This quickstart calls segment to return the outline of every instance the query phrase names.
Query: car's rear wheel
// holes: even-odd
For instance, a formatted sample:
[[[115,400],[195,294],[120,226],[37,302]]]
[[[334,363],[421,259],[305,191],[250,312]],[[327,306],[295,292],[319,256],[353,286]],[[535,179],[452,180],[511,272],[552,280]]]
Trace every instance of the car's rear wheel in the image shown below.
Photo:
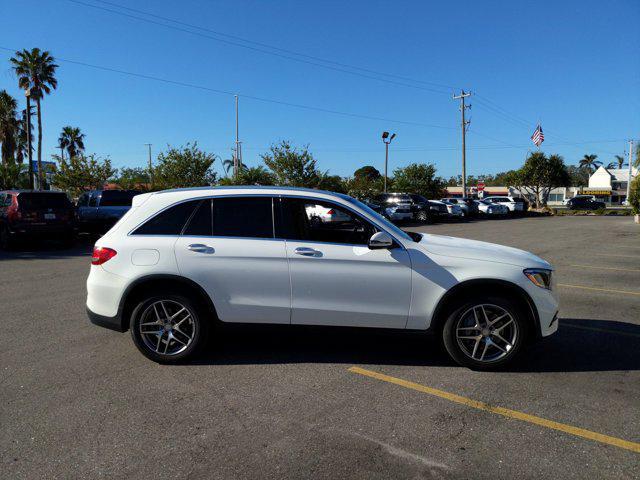
[[[425,224],[429,223],[429,216],[426,211],[422,210],[421,210],[417,212],[416,217],[417,221],[419,221],[421,223]]]
[[[132,338],[137,348],[148,358],[159,363],[177,363],[194,356],[206,342],[208,326],[201,307],[195,302],[185,296],[166,293],[150,296],[139,301],[131,316],[130,327]]]
[[[460,307],[451,312],[446,321],[442,332],[444,345],[450,356],[459,364],[476,370],[490,370],[499,368],[512,361],[523,347],[528,333],[528,326],[526,316],[517,305],[503,298],[487,296],[480,296],[465,303]]]
[[[8,250],[13,249],[14,243],[8,228],[6,225],[0,225],[0,249]]]

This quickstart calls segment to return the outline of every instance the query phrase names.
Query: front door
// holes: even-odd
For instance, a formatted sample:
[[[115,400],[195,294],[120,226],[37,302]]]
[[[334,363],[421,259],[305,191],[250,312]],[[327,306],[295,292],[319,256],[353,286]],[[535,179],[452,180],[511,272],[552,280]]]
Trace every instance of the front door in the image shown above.
[[[367,247],[369,238],[376,231],[376,227],[346,207],[322,200],[283,197],[276,224],[276,236],[285,238],[291,278],[292,300],[291,324],[400,328],[405,328],[411,299],[411,272],[409,254],[400,244],[391,249],[371,250]]]
[[[252,196],[240,197],[231,196],[203,200],[175,245],[175,254],[181,274],[195,281],[202,286],[211,297],[220,320],[228,322],[269,323],[290,324],[290,280],[284,240],[274,239],[271,197]]]

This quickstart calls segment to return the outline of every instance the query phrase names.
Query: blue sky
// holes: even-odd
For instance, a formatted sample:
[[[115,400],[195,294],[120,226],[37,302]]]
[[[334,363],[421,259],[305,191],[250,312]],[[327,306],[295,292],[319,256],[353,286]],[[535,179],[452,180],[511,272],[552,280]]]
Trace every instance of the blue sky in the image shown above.
[[[391,147],[390,168],[414,162],[433,162],[444,177],[460,173],[459,105],[450,98],[456,87],[472,90],[471,126],[467,139],[468,174],[494,173],[519,166],[532,146],[529,137],[539,119],[547,136],[542,150],[563,155],[569,165],[588,153],[595,153],[606,163],[625,151],[627,138],[640,137],[640,1],[499,1],[421,2],[232,0],[133,1],[55,0],[30,2],[30,29],[24,29],[25,2],[17,0],[0,0],[2,31],[0,47],[12,49],[39,46],[59,58],[59,89],[43,101],[44,159],[55,153],[58,134],[64,125],[79,126],[86,134],[87,151],[110,157],[115,166],[142,166],[146,160],[146,143],[153,143],[154,155],[168,144],[179,145],[195,140],[204,148],[228,159],[234,139],[234,92],[240,93],[241,135],[245,164],[260,164],[259,155],[273,143],[286,138],[298,145],[309,144],[322,169],[346,176],[365,163],[383,169],[384,149],[379,135],[384,129],[398,133]],[[225,94],[115,73],[62,61],[66,59],[229,92]],[[23,99],[7,61],[11,53],[0,49],[0,87]],[[357,67],[407,78],[388,77],[274,50],[270,46]],[[359,118],[258,100],[254,97],[375,118]],[[255,43],[218,36],[211,31],[235,36]],[[115,3],[157,16],[152,16],[116,7]],[[82,4],[89,4],[126,14],[121,15]],[[191,25],[168,22],[157,15]],[[231,45],[209,37],[246,46]]]

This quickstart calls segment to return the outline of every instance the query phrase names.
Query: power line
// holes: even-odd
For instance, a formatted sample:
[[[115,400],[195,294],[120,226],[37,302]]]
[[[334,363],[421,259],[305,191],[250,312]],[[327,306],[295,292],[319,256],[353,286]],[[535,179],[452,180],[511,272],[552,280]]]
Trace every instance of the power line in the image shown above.
[[[238,95],[245,98],[263,102],[303,109],[343,116],[385,122],[440,129],[453,130],[457,128],[447,126],[430,124],[386,118],[346,112],[284,101],[251,95],[240,94],[233,92],[196,84],[162,78],[150,75],[133,72],[67,59],[56,57],[57,61],[125,75],[184,87],[197,89],[214,93],[222,94],[231,96]],[[0,50],[14,52],[17,50],[0,46]]]
[[[379,75],[395,78],[402,80],[454,90],[459,88],[450,85],[420,80],[394,74],[374,70],[358,66],[294,51],[255,41],[192,24],[155,14],[142,10],[136,9],[104,0],[93,0],[94,2],[108,5],[148,16],[192,28],[208,32],[217,35],[282,52],[322,62],[369,73]],[[82,3],[76,0],[74,3]]]
[[[309,60],[294,57],[290,55],[269,51],[262,48],[242,44],[235,41],[219,38],[199,32],[160,22],[108,8],[90,4],[79,0],[66,0],[72,3],[92,8],[101,10],[140,21],[187,33],[219,42],[255,51],[274,56],[331,70],[337,71],[378,81],[424,91],[448,95],[449,91],[438,90],[382,78],[341,68],[323,64]]]

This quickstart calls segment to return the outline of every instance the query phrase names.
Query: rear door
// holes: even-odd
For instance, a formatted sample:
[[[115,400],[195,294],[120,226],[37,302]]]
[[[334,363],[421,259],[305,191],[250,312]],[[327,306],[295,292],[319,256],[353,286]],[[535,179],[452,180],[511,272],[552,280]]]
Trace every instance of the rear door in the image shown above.
[[[270,323],[290,324],[291,290],[289,272],[284,240],[274,238],[273,215],[273,199],[269,196],[226,196],[203,200],[175,245],[175,253],[180,273],[200,284],[212,298],[219,318],[225,322]]]
[[[292,303],[291,324],[400,328],[406,327],[411,296],[411,270],[408,252],[399,245],[393,249],[370,250],[367,245],[369,238],[378,229],[365,219],[346,207],[330,202],[308,198],[283,198],[276,219],[276,236],[286,239],[286,247],[291,277]],[[341,212],[341,217],[349,219],[341,222],[313,222],[307,213],[315,207],[329,208]]]

